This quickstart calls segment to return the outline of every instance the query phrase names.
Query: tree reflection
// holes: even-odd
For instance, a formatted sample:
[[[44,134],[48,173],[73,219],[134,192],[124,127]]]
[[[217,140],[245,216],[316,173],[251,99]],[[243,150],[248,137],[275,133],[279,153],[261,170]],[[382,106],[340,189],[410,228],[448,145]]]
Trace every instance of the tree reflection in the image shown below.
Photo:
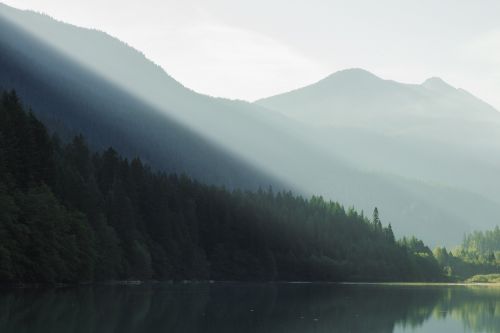
[[[201,332],[216,333],[235,332],[288,332],[393,332],[396,326],[403,328],[419,328],[430,318],[461,320],[470,332],[500,332],[500,290],[488,288],[442,287],[312,284],[165,284],[161,283],[136,286],[102,285],[48,290],[26,289],[0,292],[0,332],[7,333],[120,332],[184,332],[188,333]]]

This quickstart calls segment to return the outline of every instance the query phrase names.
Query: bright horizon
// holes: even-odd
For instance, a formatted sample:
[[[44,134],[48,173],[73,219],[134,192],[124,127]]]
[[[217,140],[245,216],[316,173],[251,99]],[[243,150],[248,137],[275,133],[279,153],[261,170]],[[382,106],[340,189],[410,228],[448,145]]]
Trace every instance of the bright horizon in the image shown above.
[[[235,6],[233,1],[226,0],[206,1],[188,0],[180,2],[150,0],[124,3],[113,0],[102,3],[93,0],[84,2],[51,0],[42,2],[31,0],[9,0],[2,3],[21,9],[28,9],[44,13],[58,20],[79,26],[101,30],[127,43],[142,52],[182,84],[198,92],[214,96],[251,101],[296,89],[315,82],[337,71],[349,68],[363,68],[382,78],[408,83],[421,83],[430,77],[439,77],[454,86],[467,90],[500,110],[500,12],[500,3],[488,0],[472,2],[460,1],[410,1],[402,5],[399,1],[385,0],[376,4],[359,1],[320,1],[296,2],[260,0]]]

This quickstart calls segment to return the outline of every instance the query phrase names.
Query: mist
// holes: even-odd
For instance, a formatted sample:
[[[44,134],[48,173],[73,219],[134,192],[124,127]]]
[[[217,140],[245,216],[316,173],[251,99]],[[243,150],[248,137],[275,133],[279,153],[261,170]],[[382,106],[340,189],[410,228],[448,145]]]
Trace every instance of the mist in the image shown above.
[[[308,195],[317,194],[370,213],[374,206],[381,207],[384,218],[392,223],[397,235],[414,234],[432,243],[443,240],[437,231],[454,227],[446,235],[448,245],[460,240],[464,232],[493,227],[496,215],[500,212],[496,173],[499,163],[492,151],[498,151],[498,113],[490,106],[464,91],[456,89],[436,78],[418,86],[384,80],[364,70],[350,70],[334,74],[318,83],[290,93],[250,103],[210,97],[195,92],[183,86],[139,52],[104,33],[74,27],[34,13],[14,11],[4,6],[3,17],[73,62],[163,115],[219,147],[224,151],[297,192]],[[266,181],[253,185],[267,187]],[[237,183],[221,180],[228,185]]]

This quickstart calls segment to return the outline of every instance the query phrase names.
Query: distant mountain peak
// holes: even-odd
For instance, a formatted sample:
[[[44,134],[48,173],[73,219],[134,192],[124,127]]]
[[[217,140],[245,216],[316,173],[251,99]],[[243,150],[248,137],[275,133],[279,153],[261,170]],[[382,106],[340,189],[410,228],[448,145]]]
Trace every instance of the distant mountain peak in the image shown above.
[[[352,67],[354,68],[347,68],[336,72],[333,74],[348,74],[363,75],[376,76],[370,72],[369,71],[362,68],[356,67]]]
[[[435,90],[444,91],[446,90],[451,91],[451,90],[455,91],[457,89],[438,77],[432,77],[425,80],[422,84],[422,86],[428,89]]]
[[[337,87],[339,84],[345,87],[349,87],[370,86],[375,85],[379,82],[383,81],[382,79],[370,72],[364,69],[360,68],[351,68],[338,71],[333,73],[321,80],[315,84],[327,88]]]
[[[346,69],[335,72],[327,77],[325,80],[338,79],[351,79],[355,80],[366,79],[381,79],[372,73],[364,69],[360,68],[348,68],[350,69]]]

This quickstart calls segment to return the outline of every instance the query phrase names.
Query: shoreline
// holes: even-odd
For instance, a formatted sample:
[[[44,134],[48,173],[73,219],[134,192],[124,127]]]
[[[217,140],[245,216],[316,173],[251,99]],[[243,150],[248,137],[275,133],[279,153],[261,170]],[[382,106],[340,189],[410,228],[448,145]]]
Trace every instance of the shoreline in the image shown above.
[[[24,283],[0,284],[0,290],[27,289],[56,289],[72,287],[97,286],[136,286],[156,284],[174,284],[178,285],[195,284],[239,284],[243,285],[248,284],[288,284],[292,285],[309,284],[327,284],[343,286],[396,286],[419,287],[495,287],[500,288],[500,283],[496,282],[489,283],[487,282],[373,282],[337,281],[220,281],[208,280],[204,281],[186,280],[180,281],[164,280],[166,281],[148,280],[144,281],[140,280],[121,280],[119,281],[87,282],[73,283]]]
[[[496,287],[500,287],[500,283],[495,282],[491,283],[485,282],[476,282],[478,283],[470,282],[340,282],[337,284],[346,285],[368,285],[391,286],[412,286],[416,287],[420,286],[424,287],[426,286],[447,287],[460,286],[464,287],[483,286]]]

